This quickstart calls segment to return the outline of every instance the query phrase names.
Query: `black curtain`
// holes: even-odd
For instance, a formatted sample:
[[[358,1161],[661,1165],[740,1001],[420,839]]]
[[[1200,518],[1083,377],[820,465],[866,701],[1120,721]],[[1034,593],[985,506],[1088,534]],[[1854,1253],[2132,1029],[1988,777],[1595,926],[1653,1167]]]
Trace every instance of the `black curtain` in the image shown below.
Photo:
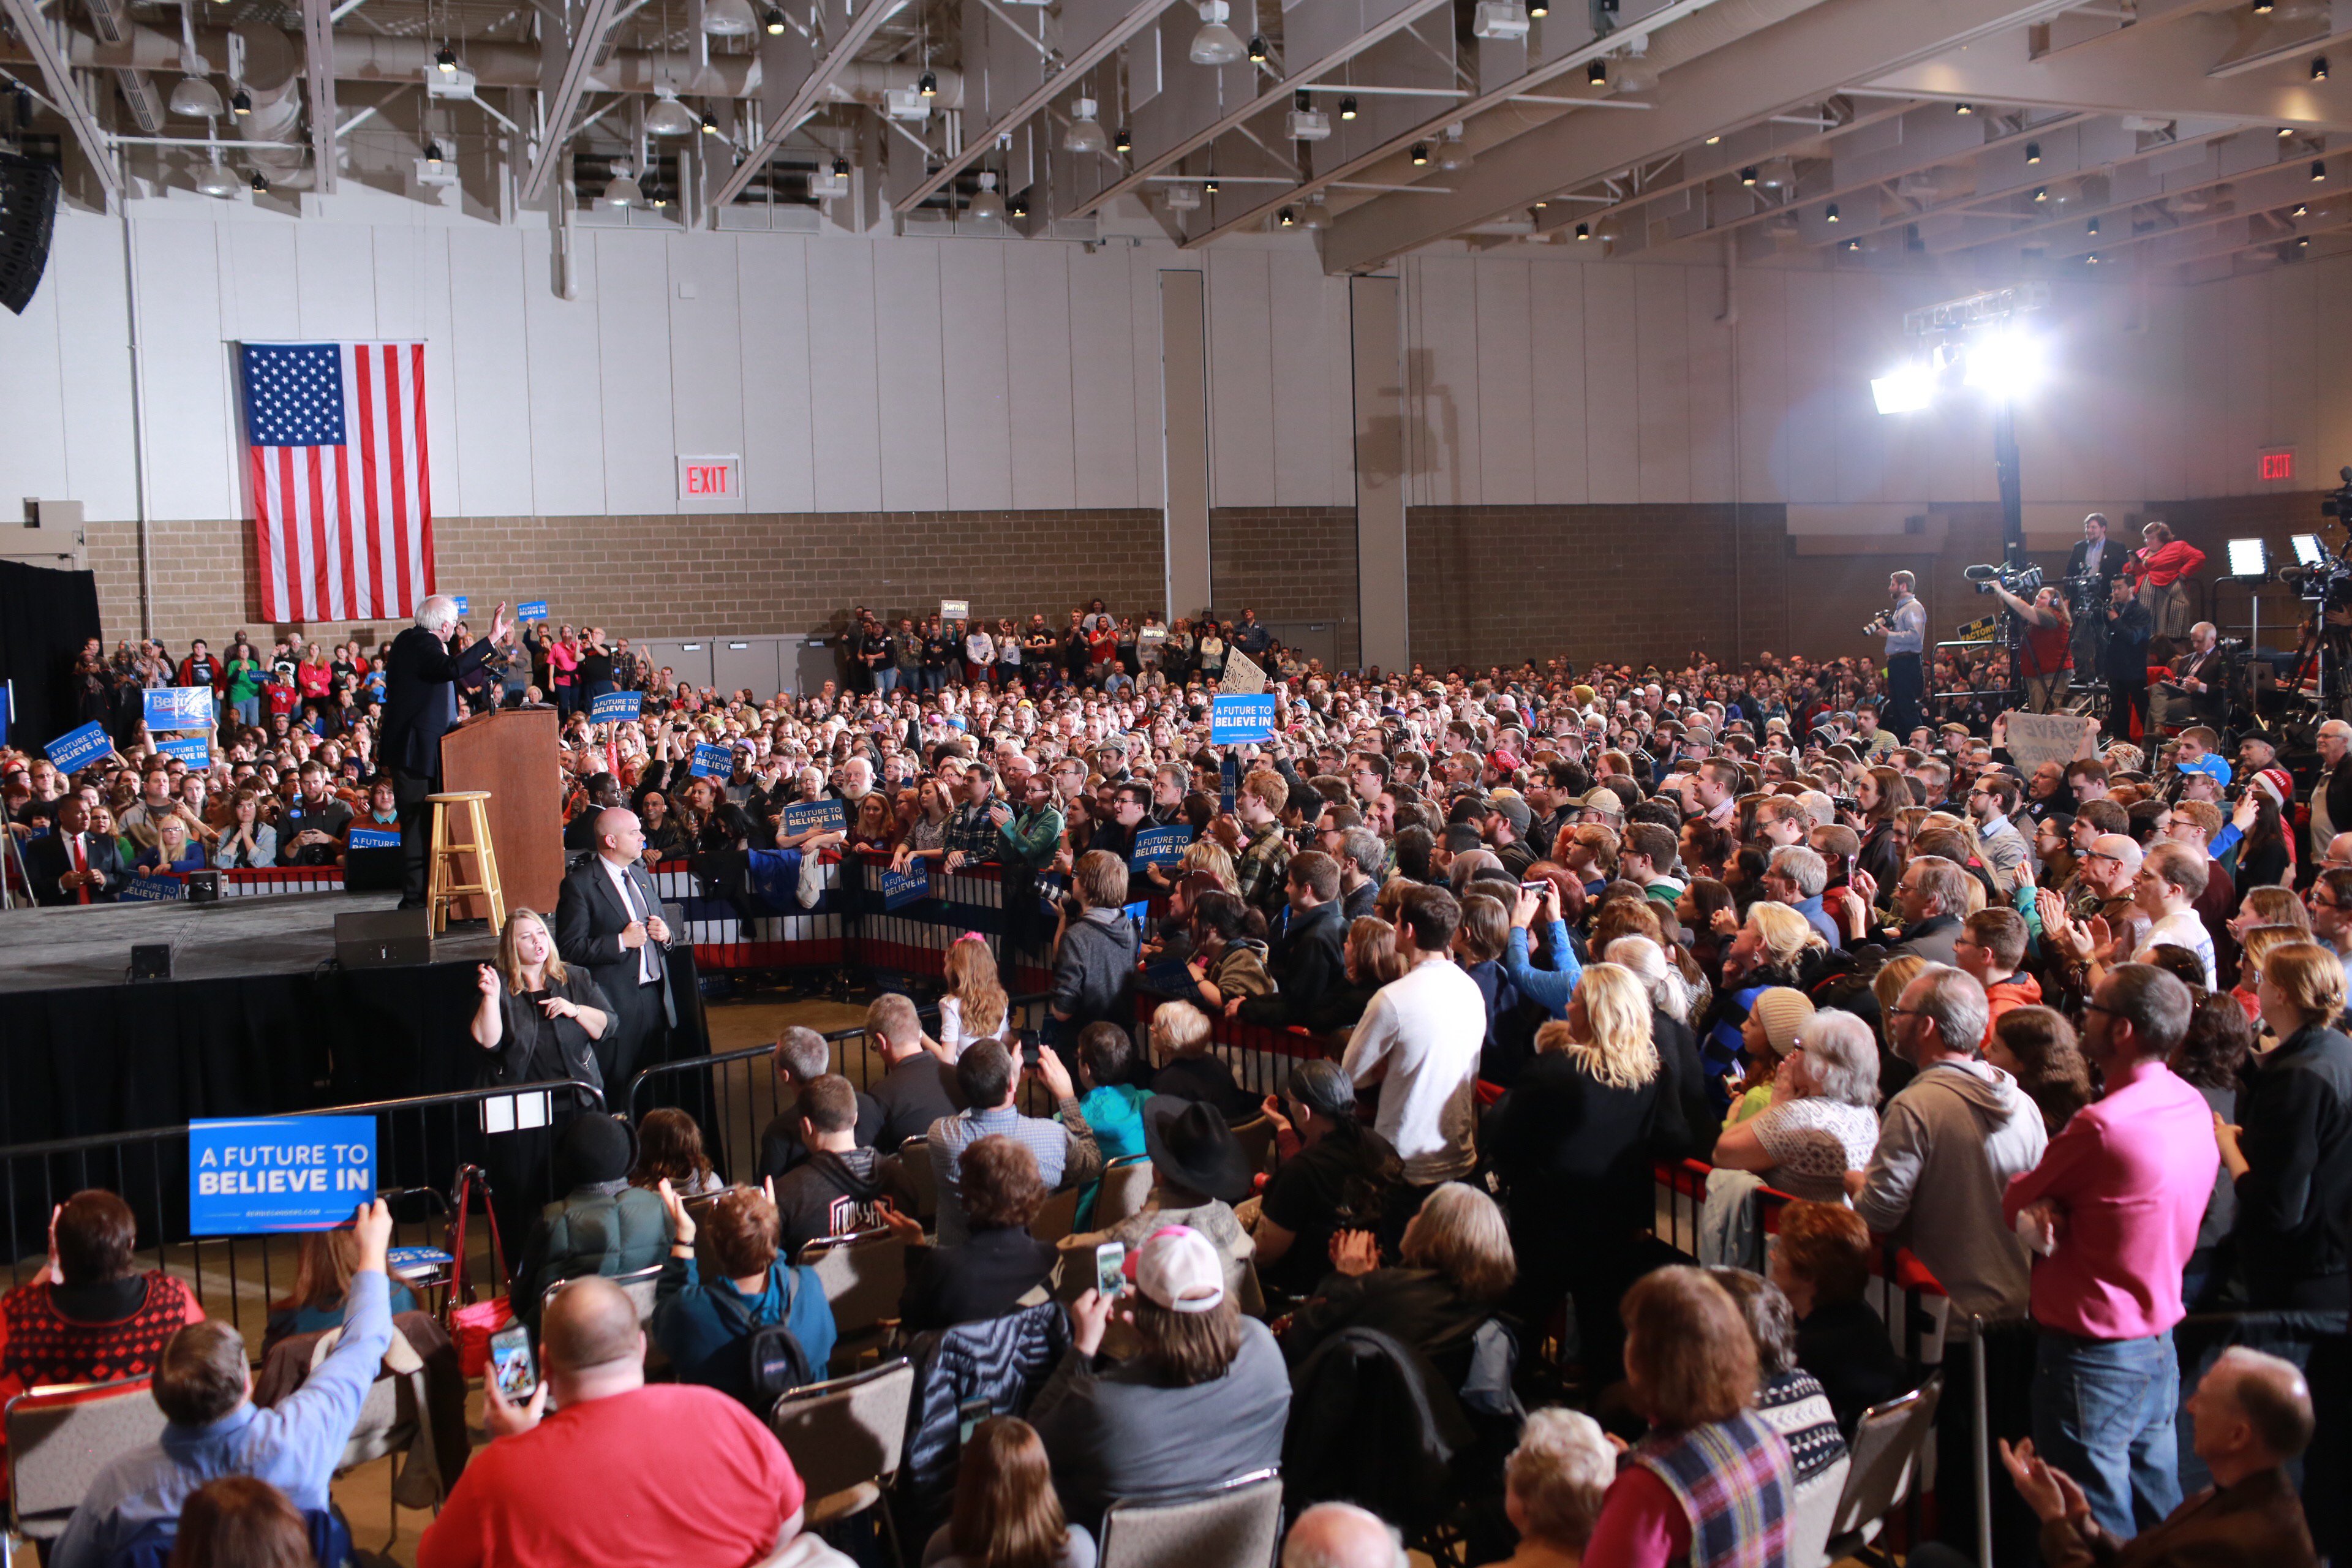
[[[9,742],[34,754],[72,726],[71,668],[86,641],[102,635],[93,574],[87,571],[61,571],[0,560],[0,678],[14,681],[16,710]]]

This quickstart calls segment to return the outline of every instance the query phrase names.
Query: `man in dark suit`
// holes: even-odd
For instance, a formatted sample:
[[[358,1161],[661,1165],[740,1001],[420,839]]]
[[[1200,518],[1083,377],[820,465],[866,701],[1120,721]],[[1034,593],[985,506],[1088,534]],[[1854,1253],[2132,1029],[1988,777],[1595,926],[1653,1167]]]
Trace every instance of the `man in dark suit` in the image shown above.
[[[393,778],[403,840],[404,879],[401,909],[425,906],[429,825],[427,797],[440,789],[442,737],[458,721],[458,680],[482,666],[510,628],[504,602],[497,605],[491,633],[453,656],[446,647],[459,618],[455,600],[436,594],[418,606],[414,626],[395,637],[386,660],[386,689],[379,754]]]
[[[2104,668],[2105,611],[2110,598],[2109,587],[2128,553],[2123,546],[2107,539],[2108,522],[2104,514],[2094,512],[2084,519],[2084,539],[2072,546],[2065,574],[2070,578],[2087,576],[2096,579],[2093,586],[2070,599],[2073,615],[2073,657],[2077,680],[2087,686]]]
[[[57,801],[56,831],[24,845],[26,870],[38,903],[48,906],[115,901],[132,871],[128,858],[113,836],[89,834],[89,807],[79,796],[69,795]]]
[[[594,851],[566,873],[554,914],[557,949],[566,964],[583,968],[614,1005],[614,1023],[594,1045],[608,1098],[616,1107],[648,1039],[677,1022],[664,952],[672,934],[660,915],[661,904],[641,861],[646,839],[637,816],[625,808],[608,808],[597,814]]]

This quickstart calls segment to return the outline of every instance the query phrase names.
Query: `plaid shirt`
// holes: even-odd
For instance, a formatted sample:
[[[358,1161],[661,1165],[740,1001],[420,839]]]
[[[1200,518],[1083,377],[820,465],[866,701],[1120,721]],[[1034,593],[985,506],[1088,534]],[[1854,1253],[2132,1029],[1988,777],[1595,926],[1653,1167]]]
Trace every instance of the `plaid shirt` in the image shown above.
[[[1239,894],[1246,903],[1272,914],[1286,901],[1286,870],[1294,850],[1278,823],[1272,825],[1246,845],[1234,864]]]
[[[989,801],[976,805],[969,803],[960,805],[947,825],[944,847],[950,852],[961,851],[966,863],[986,863],[1000,860],[998,828],[988,815],[995,802],[992,796]]]
[[[969,1110],[934,1121],[926,1133],[939,1200],[938,1241],[943,1247],[968,1241],[971,1230],[960,1197],[961,1160],[964,1150],[980,1137],[1003,1134],[1030,1150],[1047,1189],[1057,1190],[1093,1180],[1102,1170],[1102,1159],[1093,1133],[1075,1100],[1065,1100],[1057,1109],[1058,1121],[1028,1117],[1009,1107],[988,1110]]]

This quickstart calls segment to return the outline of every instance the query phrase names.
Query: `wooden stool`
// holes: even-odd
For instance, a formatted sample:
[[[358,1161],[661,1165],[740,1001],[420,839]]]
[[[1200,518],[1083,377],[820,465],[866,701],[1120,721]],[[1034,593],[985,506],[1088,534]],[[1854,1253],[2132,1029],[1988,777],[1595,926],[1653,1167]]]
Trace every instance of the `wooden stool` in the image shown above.
[[[491,797],[488,790],[434,794],[427,797],[431,806],[428,899],[434,936],[446,930],[449,905],[468,895],[486,895],[490,906],[490,931],[495,934],[504,931],[506,911],[485,805]],[[446,834],[448,807],[461,806],[469,818],[469,842],[452,843]],[[478,881],[469,883],[457,881],[457,858],[468,854],[476,857]]]

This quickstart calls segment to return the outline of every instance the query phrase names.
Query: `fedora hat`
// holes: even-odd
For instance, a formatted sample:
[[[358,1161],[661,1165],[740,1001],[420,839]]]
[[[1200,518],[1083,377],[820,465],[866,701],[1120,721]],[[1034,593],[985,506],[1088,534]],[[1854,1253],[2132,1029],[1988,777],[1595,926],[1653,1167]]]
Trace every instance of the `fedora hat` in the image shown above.
[[[1190,1191],[1233,1205],[1249,1197],[1255,1184],[1246,1156],[1221,1112],[1206,1103],[1170,1095],[1156,1095],[1143,1106],[1142,1120],[1147,1152],[1161,1179]]]

